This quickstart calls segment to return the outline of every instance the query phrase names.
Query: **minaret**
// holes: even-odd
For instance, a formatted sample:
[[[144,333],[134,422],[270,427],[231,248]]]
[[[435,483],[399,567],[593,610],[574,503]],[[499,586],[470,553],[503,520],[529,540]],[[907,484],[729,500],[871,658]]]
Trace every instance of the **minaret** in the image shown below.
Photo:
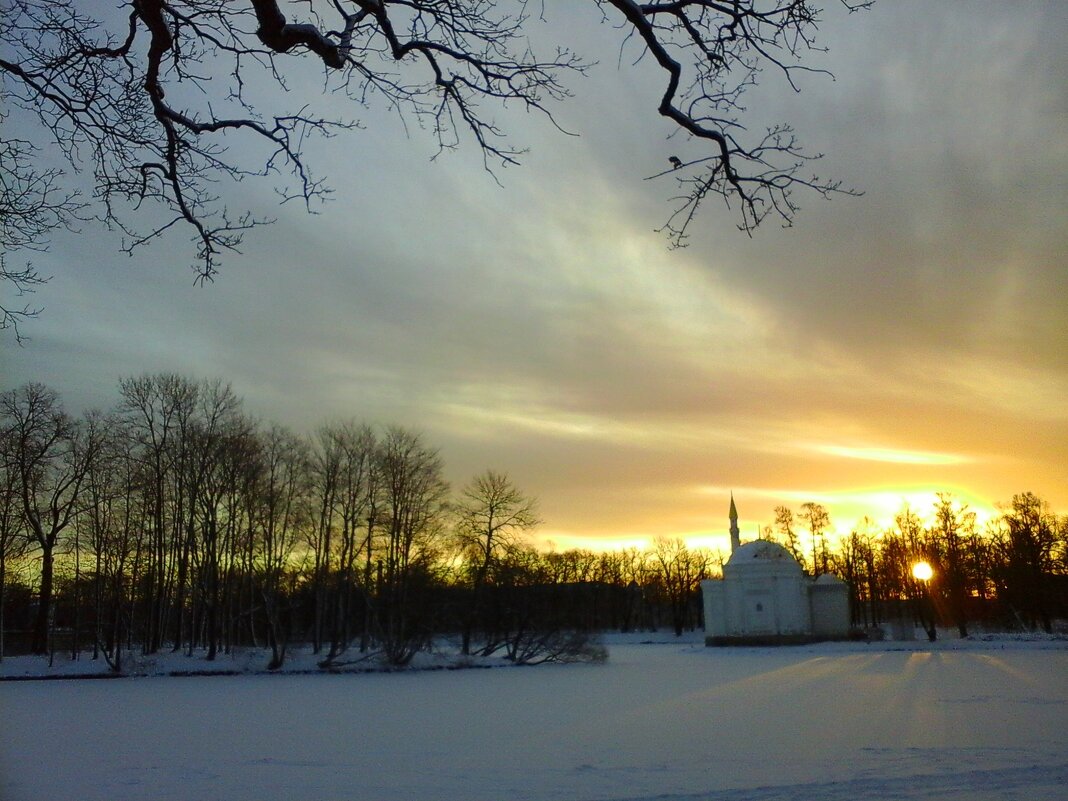
[[[733,497],[733,492],[731,492],[730,508],[729,512],[730,526],[731,550],[732,554],[740,545],[740,531],[738,527],[738,515]]]

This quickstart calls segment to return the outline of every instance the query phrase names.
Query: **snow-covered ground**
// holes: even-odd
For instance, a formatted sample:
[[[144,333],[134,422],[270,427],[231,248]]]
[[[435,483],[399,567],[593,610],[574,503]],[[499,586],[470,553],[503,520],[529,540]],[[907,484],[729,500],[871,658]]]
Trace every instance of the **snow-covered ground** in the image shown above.
[[[117,799],[256,799],[480,800],[527,799],[635,799],[733,801],[928,799],[1062,801],[1068,797],[1068,641],[1020,641],[842,644],[781,648],[707,649],[698,642],[646,637],[610,638],[607,664],[389,674],[187,677],[0,683],[0,797],[6,801]]]

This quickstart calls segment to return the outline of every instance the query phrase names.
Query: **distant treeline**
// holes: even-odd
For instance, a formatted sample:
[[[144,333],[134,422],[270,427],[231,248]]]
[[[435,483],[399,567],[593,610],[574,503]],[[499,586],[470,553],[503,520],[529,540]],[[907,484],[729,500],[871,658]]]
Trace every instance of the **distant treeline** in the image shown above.
[[[307,643],[328,667],[374,655],[402,666],[440,634],[452,634],[465,654],[504,654],[520,662],[589,657],[584,631],[699,627],[699,581],[720,575],[722,556],[665,538],[645,550],[544,552],[529,545],[524,536],[539,523],[535,502],[502,474],[487,470],[457,492],[449,491],[439,453],[411,430],[346,423],[325,424],[309,437],[252,419],[229,385],[161,373],[120,380],[118,404],[111,410],[70,417],[53,390],[35,383],[0,394],[0,653],[91,652],[121,671],[124,652],[170,650],[203,653],[208,660],[239,645],[271,648],[273,667],[282,665],[290,642]],[[1068,519],[1055,517],[1035,495],[1021,494],[994,525],[979,533],[972,514],[942,495],[931,526],[906,509],[892,532],[856,531],[835,547],[825,540],[830,521],[821,506],[806,503],[797,517],[813,547],[803,554],[792,511],[781,507],[765,535],[781,540],[809,569],[836,573],[852,585],[854,623],[871,628],[928,589],[946,621],[995,620],[1001,625],[1050,628],[1064,610]],[[929,589],[910,577],[910,565],[922,557],[936,566]]]
[[[830,524],[826,510],[818,504],[804,504],[797,516],[787,507],[777,507],[775,525],[764,528],[763,535],[786,546],[810,573],[832,572],[850,584],[852,621],[859,629],[883,626],[888,618],[915,615],[933,634],[935,624],[955,626],[961,636],[967,636],[969,622],[978,622],[1004,629],[1052,631],[1054,619],[1068,617],[1068,516],[1053,515],[1047,503],[1031,492],[1016,494],[997,517],[980,530],[975,513],[946,493],[938,493],[928,523],[907,505],[896,517],[894,527],[882,531],[868,519],[832,546],[825,536]],[[919,562],[927,562],[934,571],[930,580],[915,579],[911,569]],[[807,534],[802,539],[795,525]]]

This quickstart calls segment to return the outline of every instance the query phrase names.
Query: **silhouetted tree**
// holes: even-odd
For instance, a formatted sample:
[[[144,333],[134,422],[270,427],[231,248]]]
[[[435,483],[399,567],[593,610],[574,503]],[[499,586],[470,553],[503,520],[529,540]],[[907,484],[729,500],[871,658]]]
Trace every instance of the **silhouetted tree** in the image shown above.
[[[284,428],[274,425],[261,436],[257,456],[261,463],[254,489],[249,498],[252,505],[249,515],[257,533],[255,544],[259,586],[267,627],[267,642],[273,653],[267,669],[277,669],[283,665],[290,636],[290,628],[286,607],[295,587],[286,580],[296,578],[291,562],[302,532],[313,520],[309,448],[305,442]]]
[[[132,452],[146,476],[146,529],[137,533],[146,540],[138,548],[138,564],[145,586],[144,623],[146,629],[143,646],[146,653],[153,653],[159,649],[165,637],[166,623],[171,614],[172,592],[176,583],[183,587],[192,531],[198,474],[190,462],[189,451],[199,389],[196,383],[176,374],[144,375],[120,379],[120,411],[136,444]],[[182,557],[176,561],[169,558],[174,548]]]
[[[915,619],[924,629],[930,641],[936,641],[938,617],[933,601],[937,594],[942,578],[937,569],[930,580],[916,579],[913,573],[913,567],[917,562],[924,561],[937,566],[936,554],[932,551],[930,538],[926,537],[922,522],[918,515],[906,504],[895,517],[896,535],[887,539],[886,548],[891,558],[885,560],[890,569],[891,581],[905,599],[909,600],[914,610]]]
[[[428,643],[434,629],[430,590],[436,579],[434,568],[442,543],[448,488],[442,474],[443,466],[437,451],[425,445],[418,434],[392,426],[383,437],[378,457],[382,484],[383,544],[380,557],[381,569],[376,610],[377,638],[388,661],[397,665],[406,665],[418,650]]]
[[[322,647],[328,619],[328,586],[332,573],[332,547],[335,511],[343,456],[343,448],[329,425],[318,429],[313,449],[312,466],[312,477],[317,509],[317,525],[310,531],[309,542],[314,560],[313,576],[314,602],[314,615],[312,635],[313,653],[319,653]]]
[[[1002,558],[998,577],[1005,600],[1028,628],[1039,625],[1047,632],[1052,631],[1051,601],[1051,576],[1056,566],[1055,556],[1059,540],[1063,541],[1066,527],[1050,510],[1048,504],[1034,493],[1026,492],[1013,496],[1011,507],[1003,513],[998,547]]]
[[[802,504],[799,516],[809,530],[812,541],[813,571],[814,575],[826,573],[828,568],[828,561],[826,537],[826,532],[830,524],[830,517],[824,505],[812,502]]]
[[[461,650],[469,655],[472,633],[481,613],[485,586],[498,555],[515,542],[515,536],[529,530],[538,524],[535,500],[525,496],[511,481],[507,475],[490,470],[476,477],[463,489],[456,509],[457,517],[456,531],[471,581],[471,599],[463,624]]]
[[[681,636],[689,618],[688,612],[703,579],[708,578],[710,561],[708,555],[698,550],[691,550],[681,538],[658,538],[653,545],[652,559],[670,605],[672,625],[676,636]]]
[[[60,536],[72,523],[78,510],[82,485],[98,444],[93,438],[86,437],[78,425],[62,408],[58,395],[52,390],[40,384],[31,383],[0,395],[0,431],[9,453],[8,459],[21,505],[22,518],[29,537],[40,553],[41,563],[39,595],[31,648],[34,653],[47,653],[52,609],[54,558]]]
[[[199,394],[198,411],[199,424],[193,433],[193,463],[200,485],[197,495],[196,518],[197,539],[193,553],[196,570],[198,599],[203,610],[204,640],[207,647],[207,660],[215,659],[225,633],[229,643],[230,633],[224,631],[224,612],[231,612],[235,594],[233,583],[235,562],[239,550],[237,539],[242,530],[244,504],[241,492],[255,479],[256,464],[251,459],[255,451],[253,426],[240,412],[240,401],[229,385],[215,382],[206,385]],[[225,621],[227,628],[231,624],[232,616],[228,615]]]
[[[330,440],[329,450],[336,455],[336,486],[331,517],[339,535],[335,541],[338,548],[335,579],[328,586],[333,593],[330,617],[332,624],[331,646],[325,661],[330,662],[348,648],[351,633],[354,599],[361,572],[357,567],[362,553],[366,558],[365,565],[370,563],[373,551],[374,520],[379,484],[378,443],[370,426],[347,423],[324,428],[320,434]],[[370,603],[370,588],[366,584],[360,588],[365,609]],[[362,576],[365,582],[370,578],[369,572],[365,569]]]
[[[840,542],[838,555],[832,559],[836,572],[848,585],[850,592],[851,621],[856,625],[878,625],[879,620],[878,607],[878,588],[874,568],[875,559],[872,532],[875,523],[865,516],[851,533]]]
[[[929,530],[928,554],[940,575],[939,588],[961,637],[967,637],[967,599],[974,582],[968,570],[968,554],[972,549],[971,543],[977,536],[974,513],[969,511],[966,505],[956,505],[950,493],[938,493],[934,509],[934,524]]]
[[[91,559],[94,632],[93,659],[102,653],[114,672],[121,672],[124,637],[129,625],[129,607],[133,602],[129,570],[136,538],[134,532],[144,519],[140,512],[144,497],[143,476],[131,452],[134,443],[129,431],[118,417],[111,415],[99,419],[104,431],[99,455],[90,463],[84,490],[84,501],[78,523],[85,533],[82,539]]]
[[[785,506],[776,506],[774,510],[775,516],[775,526],[783,539],[783,543],[792,556],[800,563],[804,565],[804,556],[800,546],[796,532],[793,527],[794,523],[794,515],[791,509]]]
[[[7,579],[9,565],[23,555],[26,551],[28,543],[22,524],[22,510],[15,470],[15,454],[12,448],[13,431],[5,427],[0,427],[0,660],[3,659],[5,645],[4,640]]]

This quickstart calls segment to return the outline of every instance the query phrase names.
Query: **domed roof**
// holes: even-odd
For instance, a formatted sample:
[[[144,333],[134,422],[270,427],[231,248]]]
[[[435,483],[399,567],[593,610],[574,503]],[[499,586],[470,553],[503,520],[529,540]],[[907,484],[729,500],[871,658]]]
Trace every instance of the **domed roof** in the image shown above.
[[[797,564],[796,560],[785,547],[769,540],[759,539],[746,543],[735,549],[727,563],[733,565],[756,562],[781,561]]]
[[[842,580],[830,573],[823,573],[815,581],[816,584],[823,585],[828,585],[845,584]]]

